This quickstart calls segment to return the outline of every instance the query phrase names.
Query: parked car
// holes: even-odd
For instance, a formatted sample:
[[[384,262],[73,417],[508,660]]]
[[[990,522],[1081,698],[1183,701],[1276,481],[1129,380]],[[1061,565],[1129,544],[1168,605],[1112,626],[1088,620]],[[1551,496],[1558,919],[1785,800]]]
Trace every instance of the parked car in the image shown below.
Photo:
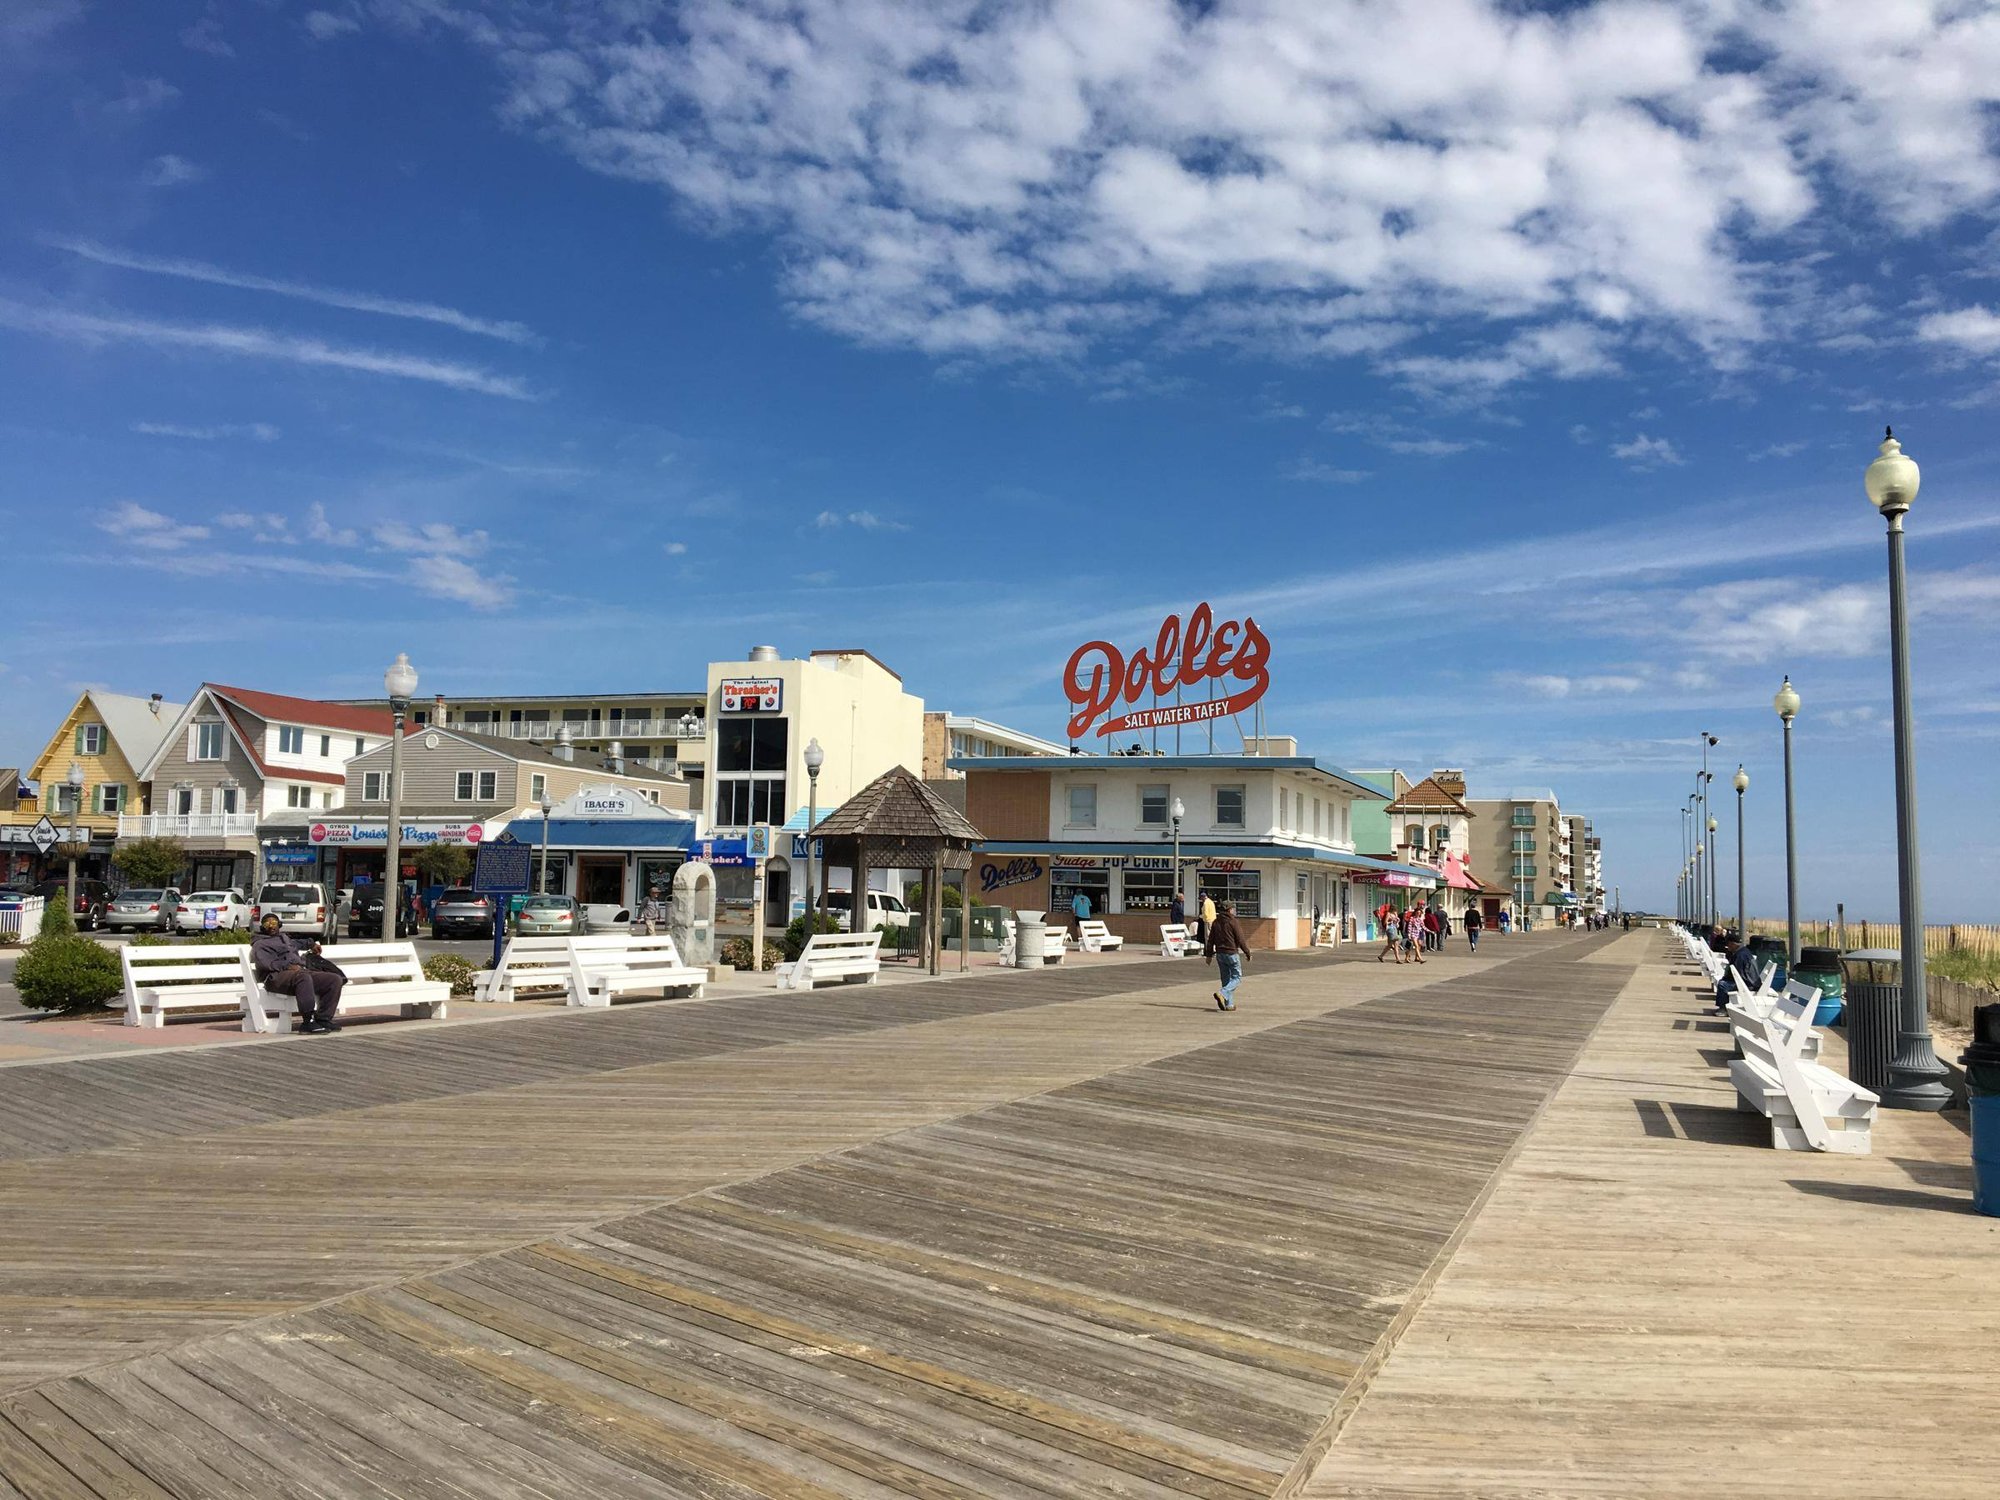
[[[234,889],[195,892],[183,898],[174,918],[174,927],[183,932],[196,932],[210,929],[223,930],[247,929],[251,926],[250,907],[242,892]],[[209,912],[214,912],[213,924],[209,919]]]
[[[355,887],[346,914],[346,929],[349,937],[379,939],[381,935],[384,904],[384,887],[373,884]],[[397,937],[414,937],[419,929],[413,895],[405,888],[400,888],[400,898],[395,932]]]
[[[332,905],[324,888],[317,883],[276,882],[263,885],[249,915],[254,928],[268,915],[277,915],[282,931],[329,939],[333,936]]]
[[[493,899],[465,887],[451,887],[442,891],[431,911],[432,938],[466,935],[491,938],[494,929],[495,909]]]
[[[528,898],[515,920],[515,934],[522,936],[570,936],[588,934],[592,928],[588,913],[571,897],[559,895],[536,895]]]
[[[101,930],[105,926],[106,915],[114,898],[108,884],[102,880],[79,877],[76,883],[76,899],[71,912],[79,931]],[[65,878],[43,881],[36,891],[46,902],[52,901],[59,904],[67,899],[68,883]]]
[[[141,888],[126,890],[114,898],[106,914],[106,926],[114,931],[139,929],[165,933],[172,930],[182,897],[177,888]]]
[[[907,926],[912,919],[911,913],[901,899],[891,894],[871,890],[866,893],[866,930],[871,931],[879,927],[901,928]],[[827,891],[826,896],[826,909],[836,920],[841,930],[851,930],[852,896],[851,891]]]

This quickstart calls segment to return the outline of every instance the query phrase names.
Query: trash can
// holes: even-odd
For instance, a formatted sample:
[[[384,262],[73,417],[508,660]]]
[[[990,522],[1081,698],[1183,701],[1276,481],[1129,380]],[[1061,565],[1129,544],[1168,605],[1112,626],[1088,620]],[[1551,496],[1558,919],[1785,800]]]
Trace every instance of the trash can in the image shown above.
[[[1045,913],[1038,911],[1016,911],[1015,966],[1019,968],[1036,969],[1044,966],[1046,935]]]
[[[1890,1064],[1894,1056],[1902,994],[1900,949],[1865,949],[1842,954],[1850,1079],[1880,1095],[1887,1095],[1890,1085]]]
[[[1844,976],[1838,951],[1830,947],[1801,947],[1800,962],[1792,972],[1792,977],[1819,989],[1821,998],[1814,1020],[1815,1026],[1824,1027],[1838,1023],[1843,1015],[1845,989]]]
[[[1760,964],[1774,964],[1776,968],[1772,980],[1774,988],[1783,989],[1791,976],[1789,969],[1789,949],[1785,940],[1760,934],[1751,936],[1747,941],[1747,947]]]
[[[1971,1120],[1974,1211],[2000,1218],[2000,1004],[1990,1004],[1974,1008],[1974,1042],[1960,1058],[1966,1070],[1968,1102]]]

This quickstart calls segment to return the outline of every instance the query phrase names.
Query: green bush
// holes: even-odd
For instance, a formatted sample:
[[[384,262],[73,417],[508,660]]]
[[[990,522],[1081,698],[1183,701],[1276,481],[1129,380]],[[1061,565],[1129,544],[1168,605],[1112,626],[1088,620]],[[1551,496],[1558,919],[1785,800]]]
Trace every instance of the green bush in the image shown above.
[[[187,849],[180,840],[170,837],[146,837],[121,842],[111,857],[111,863],[123,874],[130,885],[137,887],[171,886],[179,881],[188,864]]]
[[[450,984],[450,994],[456,997],[469,997],[474,994],[476,977],[482,968],[461,955],[447,953],[429,956],[422,961],[422,970],[428,980]]]
[[[37,940],[74,936],[76,931],[66,892],[60,892],[47,900],[41,922],[37,931]]]
[[[33,1009],[69,1012],[91,1009],[120,996],[123,987],[121,965],[115,952],[89,939],[73,935],[40,937],[24,951],[16,966],[14,983],[23,1004]]]
[[[171,934],[141,933],[131,939],[132,946],[157,946],[174,944],[240,945],[248,946],[254,935],[246,929],[217,929]]]
[[[749,970],[752,966],[752,940],[744,937],[736,937],[727,940],[721,947],[721,962],[738,970]],[[784,949],[779,942],[767,939],[764,944],[762,969],[770,970],[780,963],[787,961]]]
[[[905,903],[914,913],[921,912],[924,899],[924,886],[920,883],[909,883],[905,889]],[[957,886],[945,885],[942,891],[942,907],[946,909],[956,909],[963,907],[963,894]]]
[[[817,920],[816,932],[833,933],[841,930],[837,920],[831,913],[815,913],[810,916],[806,913],[794,918],[787,927],[782,939],[782,950],[784,961],[789,962],[798,958],[807,942],[808,921]]]

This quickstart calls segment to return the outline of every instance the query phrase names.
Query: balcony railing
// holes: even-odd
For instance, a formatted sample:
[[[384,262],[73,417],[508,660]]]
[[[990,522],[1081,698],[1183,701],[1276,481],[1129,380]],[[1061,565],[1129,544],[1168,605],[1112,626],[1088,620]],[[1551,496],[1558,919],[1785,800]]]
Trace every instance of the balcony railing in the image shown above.
[[[501,738],[536,741],[554,741],[562,729],[567,728],[573,739],[594,741],[697,740],[705,737],[707,727],[704,720],[696,719],[691,730],[677,718],[579,721],[528,719],[503,723],[478,723],[449,719],[440,727]]]
[[[150,814],[120,814],[117,833],[119,838],[158,837],[192,838],[239,837],[254,837],[257,821],[255,815],[248,813],[203,812],[183,814],[158,813]]]

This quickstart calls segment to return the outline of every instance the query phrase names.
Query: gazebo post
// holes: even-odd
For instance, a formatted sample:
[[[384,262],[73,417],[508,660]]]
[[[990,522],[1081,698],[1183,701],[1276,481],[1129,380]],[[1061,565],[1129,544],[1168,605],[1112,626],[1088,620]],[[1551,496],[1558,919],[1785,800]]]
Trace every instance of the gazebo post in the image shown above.
[[[930,930],[929,972],[935,977],[941,974],[942,899],[943,860],[941,845],[932,862],[932,870],[926,882],[926,920]]]
[[[858,934],[869,930],[867,906],[867,863],[864,837],[856,836],[854,840],[854,852],[850,898],[850,931]]]

